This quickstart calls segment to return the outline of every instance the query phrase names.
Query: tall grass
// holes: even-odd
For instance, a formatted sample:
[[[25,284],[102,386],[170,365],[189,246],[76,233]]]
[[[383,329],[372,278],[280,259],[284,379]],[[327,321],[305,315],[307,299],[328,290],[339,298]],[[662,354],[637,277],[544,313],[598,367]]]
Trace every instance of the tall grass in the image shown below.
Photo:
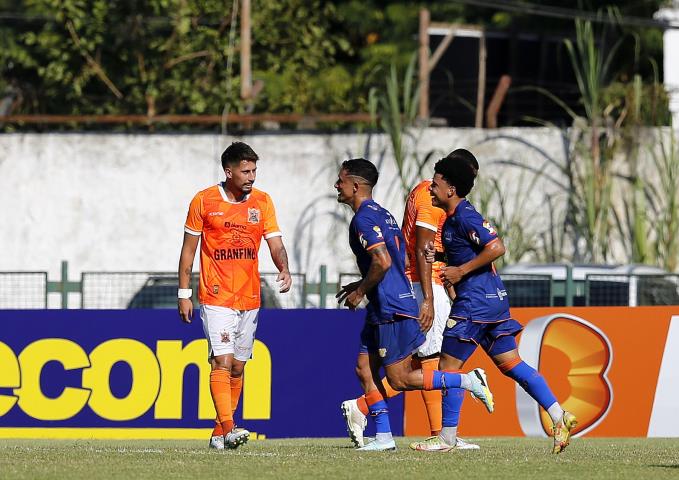
[[[417,116],[420,93],[420,88],[416,84],[415,70],[416,56],[412,55],[404,72],[401,77],[395,64],[391,64],[389,71],[385,78],[384,90],[371,89],[368,102],[372,117],[376,121],[379,117],[379,126],[388,135],[392,155],[398,175],[398,181],[396,185],[400,198],[404,199],[416,182],[420,180],[425,167],[438,151],[434,149],[430,150],[423,154],[419,154],[419,144],[422,131],[426,124],[417,124]]]

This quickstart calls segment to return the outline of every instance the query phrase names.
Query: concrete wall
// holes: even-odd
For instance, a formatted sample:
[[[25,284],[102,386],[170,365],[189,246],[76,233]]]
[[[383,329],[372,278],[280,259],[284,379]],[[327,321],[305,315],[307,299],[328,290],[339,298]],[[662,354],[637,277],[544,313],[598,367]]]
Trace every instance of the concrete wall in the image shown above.
[[[71,278],[77,279],[81,271],[106,271],[141,270],[172,271],[176,269],[187,207],[194,193],[223,179],[219,156],[224,147],[237,138],[215,135],[24,134],[0,135],[0,200],[3,231],[0,252],[0,270],[47,270],[53,278],[59,274],[60,260],[68,260]],[[326,263],[331,279],[340,271],[355,271],[353,258],[348,247],[346,225],[351,213],[347,206],[338,205],[333,187],[339,162],[352,156],[365,156],[380,165],[381,177],[375,196],[399,219],[403,211],[403,192],[385,135],[258,134],[239,138],[250,144],[261,157],[256,186],[270,193],[276,204],[279,221],[291,259],[291,270],[317,276],[319,266]],[[482,173],[500,178],[509,195],[534,181],[521,176],[519,170],[498,164],[503,160],[518,160],[539,166],[549,159],[560,162],[564,156],[559,131],[544,129],[502,129],[490,132],[470,129],[428,129],[411,146],[417,145],[419,159],[434,151],[421,176],[430,177],[434,161],[453,148],[468,147],[480,158]],[[267,252],[263,252],[262,270],[274,270]],[[536,194],[524,208],[538,208],[543,198]],[[406,183],[411,184],[419,176],[412,169]],[[542,191],[551,187],[546,183]]]

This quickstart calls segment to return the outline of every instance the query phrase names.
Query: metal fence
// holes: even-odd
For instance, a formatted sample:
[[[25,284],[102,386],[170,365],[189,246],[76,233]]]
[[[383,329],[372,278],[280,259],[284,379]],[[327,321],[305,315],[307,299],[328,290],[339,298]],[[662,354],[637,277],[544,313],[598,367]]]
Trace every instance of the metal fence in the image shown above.
[[[81,277],[82,299],[81,308],[88,309],[165,308],[177,308],[177,296],[178,278],[176,272],[84,272]],[[261,273],[260,278],[262,301],[262,308],[304,308],[306,275],[302,274],[292,274],[293,285],[289,293],[281,294],[276,279],[279,273]],[[198,289],[198,274],[193,274],[191,280],[191,287],[194,293],[193,302],[198,305],[197,295]]]
[[[614,306],[621,305],[640,306],[663,305],[679,305],[679,275],[637,275],[633,276],[627,275],[591,274],[586,276],[584,289],[585,293],[585,304],[591,306]]]
[[[512,307],[531,307],[554,306],[554,283],[550,275],[509,274],[503,274],[501,277],[507,291],[510,305]]]
[[[0,309],[42,309],[54,306],[51,298],[48,306],[48,294],[61,294],[61,308],[68,308],[68,293],[80,294],[80,305],[70,305],[86,309],[167,308],[176,308],[176,293],[178,282],[176,272],[83,272],[79,282],[68,281],[67,265],[62,265],[62,277],[60,281],[50,281],[46,272],[0,272]],[[511,307],[578,306],[622,306],[679,305],[679,274],[636,274],[632,275],[588,274],[585,279],[561,278],[555,279],[549,275],[503,274],[502,278],[507,290]],[[293,284],[290,292],[281,295],[276,279],[279,273],[261,273],[262,308],[343,308],[333,297],[342,286],[360,279],[359,273],[340,273],[337,283],[327,281],[323,266],[319,282],[309,283],[305,274],[293,273]],[[197,306],[198,274],[193,274],[191,284],[194,294],[194,302]]]
[[[48,281],[47,272],[0,272],[0,309],[43,309],[47,308],[47,285]]]

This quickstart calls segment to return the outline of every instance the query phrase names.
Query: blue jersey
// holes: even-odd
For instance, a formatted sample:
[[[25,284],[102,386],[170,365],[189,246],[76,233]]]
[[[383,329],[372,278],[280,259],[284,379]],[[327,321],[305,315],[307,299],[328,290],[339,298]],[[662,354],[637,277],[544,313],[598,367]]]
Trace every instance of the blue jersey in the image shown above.
[[[351,248],[356,257],[359,270],[363,278],[366,276],[372,260],[370,250],[381,245],[385,245],[391,258],[391,266],[381,281],[366,294],[369,301],[367,308],[367,322],[373,324],[378,324],[390,322],[395,320],[395,314],[418,317],[418,306],[413,292],[412,286],[405,273],[405,245],[404,238],[397,222],[391,214],[370,198],[362,203],[351,221],[349,231],[349,239]]]
[[[456,296],[453,302],[450,316],[464,318],[482,322],[494,322],[510,318],[507,292],[493,265],[489,264],[465,275],[460,282],[454,285]],[[447,258],[447,264],[451,266],[459,266],[473,259],[482,251],[485,246],[498,238],[497,233],[493,226],[481,216],[467,200],[463,199],[458,205],[452,215],[448,216],[442,228],[442,242]]]

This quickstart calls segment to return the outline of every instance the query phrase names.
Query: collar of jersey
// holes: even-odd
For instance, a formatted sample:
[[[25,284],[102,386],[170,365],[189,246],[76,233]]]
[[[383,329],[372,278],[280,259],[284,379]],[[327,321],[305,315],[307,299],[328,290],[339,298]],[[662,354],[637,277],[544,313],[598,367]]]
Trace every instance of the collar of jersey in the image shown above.
[[[243,203],[249,199],[250,194],[245,195],[245,197],[240,201],[236,202],[229,200],[221,183],[217,185],[220,193],[224,201],[231,204],[236,204]]]

